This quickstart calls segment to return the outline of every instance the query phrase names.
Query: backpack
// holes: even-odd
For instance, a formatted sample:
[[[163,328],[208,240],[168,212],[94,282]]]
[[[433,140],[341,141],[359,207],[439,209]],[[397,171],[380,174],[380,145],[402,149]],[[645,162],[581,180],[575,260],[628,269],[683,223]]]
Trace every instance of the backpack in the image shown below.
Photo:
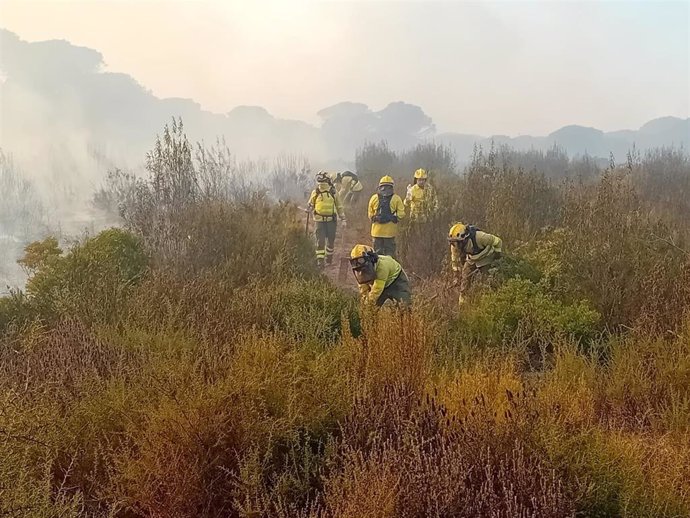
[[[375,217],[375,221],[379,223],[384,223],[393,222],[397,219],[391,210],[390,205],[392,196],[384,196],[378,193],[378,205]]]
[[[468,236],[472,243],[473,250],[471,255],[476,255],[480,253],[483,249],[480,248],[476,240],[476,233],[479,229],[473,225],[468,225],[467,228]]]
[[[335,194],[333,186],[327,191],[317,191],[317,195],[315,199],[313,210],[314,215],[317,216],[332,218],[335,218],[337,210]],[[324,208],[322,204],[327,198],[330,198],[331,202],[329,205],[328,213],[320,213],[317,208]]]

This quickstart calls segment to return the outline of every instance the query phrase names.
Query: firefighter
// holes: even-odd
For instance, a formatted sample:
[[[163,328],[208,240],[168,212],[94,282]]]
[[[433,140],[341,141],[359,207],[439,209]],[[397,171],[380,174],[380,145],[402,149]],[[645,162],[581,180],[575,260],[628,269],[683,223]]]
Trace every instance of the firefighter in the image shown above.
[[[411,220],[424,221],[430,212],[437,208],[437,202],[435,194],[428,182],[428,172],[424,169],[420,168],[415,171],[412,185],[408,185],[405,201],[405,206],[409,209],[409,213]]]
[[[351,206],[355,204],[360,195],[361,191],[363,190],[363,186],[356,174],[350,171],[346,171],[338,175],[340,185],[339,194],[344,204]]]
[[[405,209],[402,199],[394,191],[394,179],[387,175],[381,178],[377,192],[370,199],[368,206],[368,216],[372,223],[371,228],[374,249],[377,254],[394,257],[396,250],[396,244],[395,239],[397,235],[399,221],[405,217]]]
[[[338,217],[345,223],[344,209],[339,196],[336,192],[331,176],[323,170],[316,175],[317,188],[312,191],[309,201],[309,208],[313,213],[316,229],[316,254],[317,266],[321,268],[325,264],[331,264],[334,252]]]
[[[482,231],[471,225],[466,225],[460,222],[453,225],[450,230],[448,239],[450,244],[451,264],[453,271],[460,276],[460,292],[459,303],[463,304],[466,299],[468,289],[476,277],[484,274],[502,255],[502,240],[497,236]]]
[[[408,278],[401,266],[396,260],[389,256],[377,254],[372,247],[358,243],[351,251],[350,262],[354,275],[359,285],[360,295],[363,302],[381,307],[388,299],[408,306],[411,302],[411,292]]]

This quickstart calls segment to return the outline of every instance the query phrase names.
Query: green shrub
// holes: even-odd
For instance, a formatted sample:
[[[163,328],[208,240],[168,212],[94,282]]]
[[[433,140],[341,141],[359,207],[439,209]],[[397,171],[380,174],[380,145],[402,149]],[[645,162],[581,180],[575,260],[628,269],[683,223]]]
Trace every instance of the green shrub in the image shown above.
[[[333,343],[340,337],[343,320],[349,325],[349,332],[359,336],[360,328],[358,310],[358,299],[345,293],[332,284],[324,277],[309,281],[292,281],[268,288],[274,290],[273,301],[270,305],[271,320],[277,330],[281,330],[296,340],[310,343],[325,344]]]
[[[65,255],[60,255],[51,238],[46,241],[29,245],[26,256],[21,261],[32,273],[26,285],[26,292],[31,305],[43,319],[50,320],[62,317],[76,317],[88,322],[108,322],[116,320],[128,297],[134,284],[139,281],[147,266],[147,258],[137,238],[129,232],[119,229],[109,229],[76,245]]]
[[[500,344],[516,339],[536,344],[546,343],[565,336],[585,342],[593,337],[601,316],[585,301],[569,304],[562,303],[544,292],[540,286],[526,279],[515,278],[509,280],[496,290],[487,292],[461,314],[461,325],[467,337],[482,344]]]
[[[21,291],[11,291],[8,296],[0,297],[0,333],[7,331],[13,325],[18,331],[26,324],[37,317],[37,314],[26,295]]]

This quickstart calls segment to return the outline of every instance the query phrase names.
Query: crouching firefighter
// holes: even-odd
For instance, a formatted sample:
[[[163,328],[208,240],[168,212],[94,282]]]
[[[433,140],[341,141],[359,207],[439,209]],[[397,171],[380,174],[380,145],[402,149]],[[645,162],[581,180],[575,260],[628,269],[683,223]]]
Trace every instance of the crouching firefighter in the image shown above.
[[[448,240],[450,244],[451,264],[453,271],[460,276],[460,290],[459,303],[464,304],[468,290],[476,277],[485,273],[502,255],[502,240],[497,236],[483,232],[472,225],[465,225],[461,223],[455,223],[450,230]]]
[[[366,245],[358,244],[351,250],[350,262],[354,275],[359,285],[360,295],[363,302],[382,306],[388,299],[408,306],[411,302],[411,292],[408,278],[401,266],[396,260],[389,256],[377,254],[372,248]]]
[[[316,254],[317,266],[322,267],[326,264],[331,264],[334,252],[338,217],[345,223],[345,218],[342,204],[333,184],[331,177],[325,172],[321,171],[316,175],[317,187],[311,194],[309,202],[309,207],[313,212],[316,229]]]
[[[371,228],[371,235],[373,239],[373,246],[377,254],[395,257],[396,245],[395,239],[397,235],[399,221],[405,217],[405,209],[402,199],[394,191],[394,182],[392,176],[383,176],[380,180],[377,193],[371,197],[368,206],[368,216],[372,223]]]

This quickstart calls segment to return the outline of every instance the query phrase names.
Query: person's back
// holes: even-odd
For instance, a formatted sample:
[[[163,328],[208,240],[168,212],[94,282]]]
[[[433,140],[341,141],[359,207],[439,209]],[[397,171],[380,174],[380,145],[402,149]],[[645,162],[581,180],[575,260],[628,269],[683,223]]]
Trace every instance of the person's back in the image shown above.
[[[371,228],[371,235],[373,239],[376,252],[384,255],[395,256],[395,238],[398,233],[398,226],[399,220],[405,217],[405,209],[402,200],[398,195],[394,193],[393,180],[390,176],[385,176],[380,179],[378,192],[371,196],[368,207],[368,216],[372,223]]]

